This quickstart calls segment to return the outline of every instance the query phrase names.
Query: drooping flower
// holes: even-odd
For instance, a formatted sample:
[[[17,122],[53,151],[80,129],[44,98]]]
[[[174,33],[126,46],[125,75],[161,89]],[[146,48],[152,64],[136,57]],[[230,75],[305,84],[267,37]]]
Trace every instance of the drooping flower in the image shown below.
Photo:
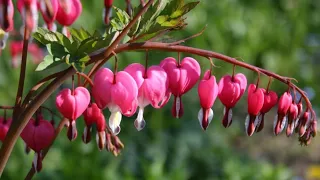
[[[204,74],[203,79],[199,82],[198,89],[198,94],[200,101],[201,108],[198,114],[198,119],[203,130],[206,130],[212,120],[214,114],[212,109],[211,108],[213,105],[218,95],[219,88],[218,87],[215,76],[211,75],[211,71],[207,70]]]
[[[300,137],[301,137],[305,134],[306,130],[306,127],[310,117],[309,115],[310,115],[309,111],[306,110],[302,115],[299,120],[299,123],[297,127],[298,128]]]
[[[57,95],[56,100],[56,106],[61,114],[66,118],[69,119],[69,123],[68,132],[67,134],[70,141],[74,140],[77,136],[77,132],[75,120],[83,114],[83,113],[87,108],[90,102],[90,94],[88,90],[86,88],[82,87],[77,87],[77,88],[73,90],[73,91],[67,88],[64,89]]]
[[[21,58],[23,50],[23,41],[11,41],[10,44],[10,50],[12,61],[12,67],[15,68],[19,67],[19,66],[21,62]],[[29,43],[28,47],[28,51],[32,56],[32,62],[35,64],[37,64],[41,62],[43,58],[43,53],[41,49],[39,48],[37,44],[33,43]]]
[[[194,59],[190,57],[186,57],[180,62],[182,63],[175,61],[177,60],[171,57],[168,57],[161,61],[160,66],[166,71],[169,81],[169,88],[171,92],[174,96],[174,103],[172,107],[172,114],[174,117],[179,118],[183,115],[182,95],[188,92],[197,82],[199,80],[201,71],[199,63]]]
[[[275,118],[274,125],[274,131],[275,135],[277,135],[282,132],[286,124],[287,118],[286,116],[289,109],[292,103],[292,97],[290,93],[288,92],[286,92],[280,97],[278,105],[278,110],[277,114]]]
[[[8,119],[4,117],[1,117],[0,120],[0,141],[3,142],[5,138],[10,126],[12,121],[11,118],[8,118]]]
[[[58,4],[58,0],[39,0],[38,3],[38,9],[39,9],[46,24],[46,28],[50,30],[51,31],[56,31],[57,28],[55,24],[54,23],[55,20],[57,15],[59,5]]]
[[[248,105],[248,115],[245,122],[247,135],[250,136],[254,133],[256,126],[256,118],[261,110],[264,104],[264,94],[262,89],[255,86],[257,85],[254,84],[250,84],[248,88],[248,99],[247,97]]]
[[[97,105],[96,103],[91,103],[93,104],[89,104],[89,105],[85,111],[84,111],[83,115],[86,126],[85,125],[84,131],[82,137],[83,142],[85,143],[89,143],[91,139],[91,133],[92,125],[96,123],[100,115],[101,117],[101,110]]]
[[[18,10],[22,16],[23,22],[27,29],[31,32],[35,31],[38,25],[38,15],[37,0],[18,0],[17,3]]]
[[[105,24],[108,25],[110,22],[110,18],[112,14],[112,8],[113,0],[104,0],[104,4],[103,19]]]
[[[84,143],[88,143],[91,139],[91,129],[93,124],[96,124],[97,132],[96,138],[97,142],[97,144],[100,150],[104,148],[105,146],[106,141],[105,138],[105,131],[106,127],[105,122],[105,118],[102,111],[101,110],[97,105],[96,103],[91,103],[93,104],[89,105],[85,112],[83,114],[86,126],[84,130],[84,132],[82,136],[82,139]]]
[[[63,35],[64,33],[67,37],[69,33],[66,27],[67,26],[69,26],[73,24],[81,14],[82,12],[82,5],[80,1],[81,0],[59,0],[59,5],[57,14],[56,19],[63,27]]]
[[[150,104],[155,108],[159,108],[166,104],[169,99],[169,95],[168,86],[169,84],[166,72],[159,66],[152,66],[146,69],[143,65],[136,63],[132,63],[123,70],[131,75],[137,84],[138,90],[138,102],[139,110],[137,118],[134,123],[135,127],[139,131],[143,129],[146,123],[143,117],[144,108]]]
[[[278,97],[276,93],[274,91],[266,90],[262,88],[261,88],[264,94],[264,101],[262,109],[260,110],[260,114],[258,116],[256,128],[256,131],[259,132],[263,129],[264,125],[264,115],[270,111],[277,103],[278,101]]]
[[[27,147],[29,147],[34,150],[36,154],[35,155],[33,163],[33,166],[38,173],[41,170],[42,166],[42,150],[48,147],[49,147],[53,140],[55,132],[54,128],[50,122],[43,119],[42,115],[37,115],[36,119],[30,119],[28,123],[21,133],[21,137],[25,142]]]
[[[294,131],[295,127],[295,122],[297,121],[298,115],[298,108],[297,104],[293,100],[288,111],[288,122],[286,132],[286,134],[288,137],[291,136]]]
[[[120,124],[122,118],[122,114],[126,116],[131,116],[135,113],[137,106],[137,101],[138,89],[137,85],[135,81],[128,73],[124,71],[120,71],[114,74],[110,69],[106,68],[101,68],[96,74],[94,78],[94,85],[92,88],[92,93],[96,103],[100,109],[108,108],[111,113],[109,120],[109,126],[112,131],[115,135],[119,133],[121,129]]]
[[[226,75],[220,79],[218,86],[219,87],[219,91],[218,96],[223,105],[225,106],[224,111],[224,116],[222,122],[222,123],[224,127],[228,127],[231,125],[232,121],[232,109],[240,99],[245,91],[247,86],[247,80],[244,74],[240,73],[237,74],[232,76],[228,75]]]
[[[96,135],[96,142],[98,146],[98,147],[101,151],[104,147],[105,149],[106,143],[106,131],[105,133],[106,127],[105,118],[103,114],[101,113],[99,117],[97,118],[96,123],[97,132]]]
[[[6,32],[12,31],[14,27],[13,18],[14,13],[14,9],[13,5],[12,0],[0,0],[0,19],[0,29],[1,29]]]

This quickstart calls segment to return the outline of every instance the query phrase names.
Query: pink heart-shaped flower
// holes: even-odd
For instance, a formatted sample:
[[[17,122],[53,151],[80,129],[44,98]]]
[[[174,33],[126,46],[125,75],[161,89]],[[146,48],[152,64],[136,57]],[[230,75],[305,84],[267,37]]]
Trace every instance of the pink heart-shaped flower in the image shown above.
[[[170,92],[168,89],[169,82],[168,81],[167,75],[163,68],[159,66],[152,66],[147,69],[142,65],[138,63],[133,63],[126,67],[124,71],[128,72],[133,78],[137,84],[138,89],[138,101],[139,111],[138,116],[134,123],[137,130],[142,130],[145,125],[145,121],[143,118],[143,111],[145,107],[150,104],[155,108],[159,108],[165,105],[168,101],[170,97]]]
[[[90,94],[88,90],[86,88],[82,87],[78,87],[74,90],[74,94],[73,95],[71,90],[67,88],[64,89],[57,95],[56,100],[56,105],[58,109],[62,115],[70,120],[75,120],[82,115],[82,114],[86,109],[88,106],[90,102]]]
[[[171,92],[175,97],[173,106],[172,107],[172,113],[174,117],[178,118],[182,116],[183,114],[183,107],[181,99],[181,96],[190,90],[197,82],[199,80],[201,71],[199,63],[194,59],[190,57],[185,57],[179,64],[174,58],[170,57],[168,57],[161,61],[160,65],[166,72],[168,77],[169,83],[169,88]]]
[[[120,123],[122,118],[122,114],[127,116],[131,116],[135,113],[137,106],[137,101],[138,89],[137,84],[130,74],[124,71],[120,71],[115,74],[108,68],[101,68],[96,74],[94,78],[94,85],[92,89],[92,93],[95,100],[99,108],[103,109],[108,107],[111,112],[111,115],[109,119],[109,126],[115,135],[120,132]]]

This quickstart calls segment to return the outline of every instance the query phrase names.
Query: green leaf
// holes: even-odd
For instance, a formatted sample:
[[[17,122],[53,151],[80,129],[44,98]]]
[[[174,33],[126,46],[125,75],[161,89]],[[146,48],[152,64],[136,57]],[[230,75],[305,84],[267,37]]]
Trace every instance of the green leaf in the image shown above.
[[[43,61],[39,64],[38,65],[35,71],[41,71],[51,68],[60,64],[64,62],[59,58],[51,56],[53,55],[48,55],[46,56],[45,56]]]
[[[57,57],[61,59],[65,56],[69,54],[65,49],[64,46],[56,42],[52,42],[54,43],[47,44],[47,47],[49,54],[55,57]]]
[[[92,36],[91,35],[89,32],[82,28],[78,29],[73,28],[69,28],[70,33],[73,39],[76,41],[80,42]]]
[[[198,2],[191,2],[187,4],[186,4],[182,7],[177,10],[170,15],[170,18],[174,19],[182,16],[186,14],[193,9],[199,4],[199,0]]]

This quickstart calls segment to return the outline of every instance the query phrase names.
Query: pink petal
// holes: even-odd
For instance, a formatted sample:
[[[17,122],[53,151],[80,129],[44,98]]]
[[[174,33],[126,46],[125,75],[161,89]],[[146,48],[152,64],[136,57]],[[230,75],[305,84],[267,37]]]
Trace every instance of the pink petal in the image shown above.
[[[125,114],[132,110],[133,104],[133,100],[134,102],[137,98],[138,92],[138,88],[136,83],[132,77],[126,72],[125,71],[121,71],[116,74],[116,83],[112,85],[110,95],[111,93],[111,103],[116,105],[120,108],[122,113]]]
[[[103,68],[98,70],[94,78],[94,85],[92,88],[92,94],[95,100],[95,101],[100,109],[104,109],[111,101],[111,96],[110,91],[113,81],[114,75],[112,71],[110,69],[106,68]]]

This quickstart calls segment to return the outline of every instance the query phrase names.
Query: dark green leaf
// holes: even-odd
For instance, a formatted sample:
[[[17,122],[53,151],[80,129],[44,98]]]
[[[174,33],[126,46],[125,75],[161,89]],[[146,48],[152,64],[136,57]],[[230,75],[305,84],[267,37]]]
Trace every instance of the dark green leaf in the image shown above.
[[[64,46],[56,42],[52,42],[54,43],[47,44],[47,47],[49,54],[55,57],[61,58],[61,59],[68,54],[70,54],[65,50]]]

